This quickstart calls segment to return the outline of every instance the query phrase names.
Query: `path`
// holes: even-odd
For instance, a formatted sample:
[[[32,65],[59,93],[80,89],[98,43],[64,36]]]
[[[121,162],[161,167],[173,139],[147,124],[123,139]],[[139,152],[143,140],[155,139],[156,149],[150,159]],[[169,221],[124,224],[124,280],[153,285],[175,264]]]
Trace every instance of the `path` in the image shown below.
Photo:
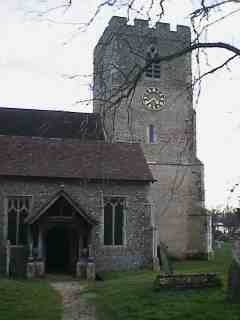
[[[89,303],[88,299],[90,294],[84,292],[84,286],[79,284],[79,282],[75,280],[50,280],[50,283],[53,288],[59,292],[62,297],[63,305],[63,315],[62,320],[96,320],[95,311],[95,306]]]

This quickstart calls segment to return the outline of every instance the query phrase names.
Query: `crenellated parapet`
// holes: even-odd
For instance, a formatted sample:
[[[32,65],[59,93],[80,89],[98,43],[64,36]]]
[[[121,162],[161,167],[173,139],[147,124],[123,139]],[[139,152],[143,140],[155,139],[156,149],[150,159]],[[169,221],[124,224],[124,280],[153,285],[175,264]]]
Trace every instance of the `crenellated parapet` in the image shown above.
[[[185,45],[188,45],[191,41],[191,32],[188,26],[181,25],[177,25],[176,31],[172,31],[170,28],[170,24],[168,23],[157,22],[155,27],[150,27],[148,20],[139,19],[135,19],[133,24],[129,24],[127,18],[123,17],[113,16],[110,21],[105,31],[100,39],[98,43],[100,45],[109,41],[113,34],[118,35],[123,34],[128,37],[135,36],[141,36],[152,38],[157,38],[166,39],[169,41],[176,41],[180,42]]]

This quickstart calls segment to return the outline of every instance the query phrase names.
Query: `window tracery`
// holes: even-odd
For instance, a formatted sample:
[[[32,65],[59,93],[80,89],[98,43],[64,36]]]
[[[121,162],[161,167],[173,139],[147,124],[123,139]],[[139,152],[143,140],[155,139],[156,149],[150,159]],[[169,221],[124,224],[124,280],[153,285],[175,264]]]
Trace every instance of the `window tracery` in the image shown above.
[[[125,199],[121,197],[105,197],[104,200],[104,245],[123,245],[124,243],[124,239],[125,217]]]
[[[27,243],[27,227],[24,222],[25,218],[29,215],[30,211],[32,197],[30,196],[12,196],[7,198],[7,212],[8,222],[7,239],[10,240],[11,245],[23,245]]]

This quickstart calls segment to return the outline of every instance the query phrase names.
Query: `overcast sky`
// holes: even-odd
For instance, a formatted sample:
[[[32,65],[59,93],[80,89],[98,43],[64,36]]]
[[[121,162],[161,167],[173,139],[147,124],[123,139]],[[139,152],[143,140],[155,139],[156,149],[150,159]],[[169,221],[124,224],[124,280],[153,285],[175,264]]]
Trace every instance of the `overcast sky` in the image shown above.
[[[84,32],[79,30],[83,26],[78,22],[87,22],[95,11],[97,0],[79,1],[73,1],[74,5],[68,12],[57,10],[42,18],[37,14],[42,10],[46,10],[46,4],[50,2],[52,6],[65,2],[58,0],[0,0],[0,37],[1,41],[0,60],[0,106],[67,110],[91,112],[91,106],[86,104],[79,105],[74,102],[91,98],[91,91],[88,86],[91,82],[93,48],[113,14],[125,15],[125,11],[105,10],[99,15],[94,23]],[[199,104],[197,108],[198,146],[198,154],[205,166],[206,203],[208,207],[214,207],[233,203],[237,205],[236,196],[234,196],[235,201],[229,201],[230,189],[236,182],[240,182],[240,154],[239,150],[240,132],[240,113],[238,93],[239,89],[239,62],[231,72],[227,71],[221,72],[214,76],[210,76],[204,84]],[[232,30],[239,30],[237,16],[230,19],[220,26],[219,24],[210,31],[208,36],[210,40],[226,40],[231,43],[238,44],[238,33],[234,34]],[[169,15],[165,20],[171,22],[174,28],[175,24],[189,24],[187,15],[190,10],[190,0],[170,0]],[[222,61],[224,52],[211,50],[210,59]],[[75,79],[69,80],[67,76],[79,74]]]

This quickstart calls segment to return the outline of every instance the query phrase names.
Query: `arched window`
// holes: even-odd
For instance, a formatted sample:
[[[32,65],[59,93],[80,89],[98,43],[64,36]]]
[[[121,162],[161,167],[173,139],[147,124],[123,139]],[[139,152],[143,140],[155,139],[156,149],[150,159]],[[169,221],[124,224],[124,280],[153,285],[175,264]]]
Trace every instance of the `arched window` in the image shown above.
[[[156,143],[156,136],[154,124],[153,126],[152,124],[148,126],[148,143],[152,144],[155,143]]]
[[[151,78],[159,79],[160,77],[160,65],[159,56],[160,58],[157,48],[153,45],[151,45],[148,50],[147,52],[146,59],[146,69],[145,73],[146,77]]]
[[[8,220],[7,239],[10,240],[11,245],[25,245],[27,242],[27,227],[25,223],[24,222],[25,218],[30,214],[31,204],[31,200],[32,200],[31,196],[12,196],[7,198],[7,210]]]
[[[125,223],[124,209],[125,207],[125,199],[120,197],[107,197],[109,198],[104,198],[104,245],[109,245],[113,246],[120,245],[124,245]]]

